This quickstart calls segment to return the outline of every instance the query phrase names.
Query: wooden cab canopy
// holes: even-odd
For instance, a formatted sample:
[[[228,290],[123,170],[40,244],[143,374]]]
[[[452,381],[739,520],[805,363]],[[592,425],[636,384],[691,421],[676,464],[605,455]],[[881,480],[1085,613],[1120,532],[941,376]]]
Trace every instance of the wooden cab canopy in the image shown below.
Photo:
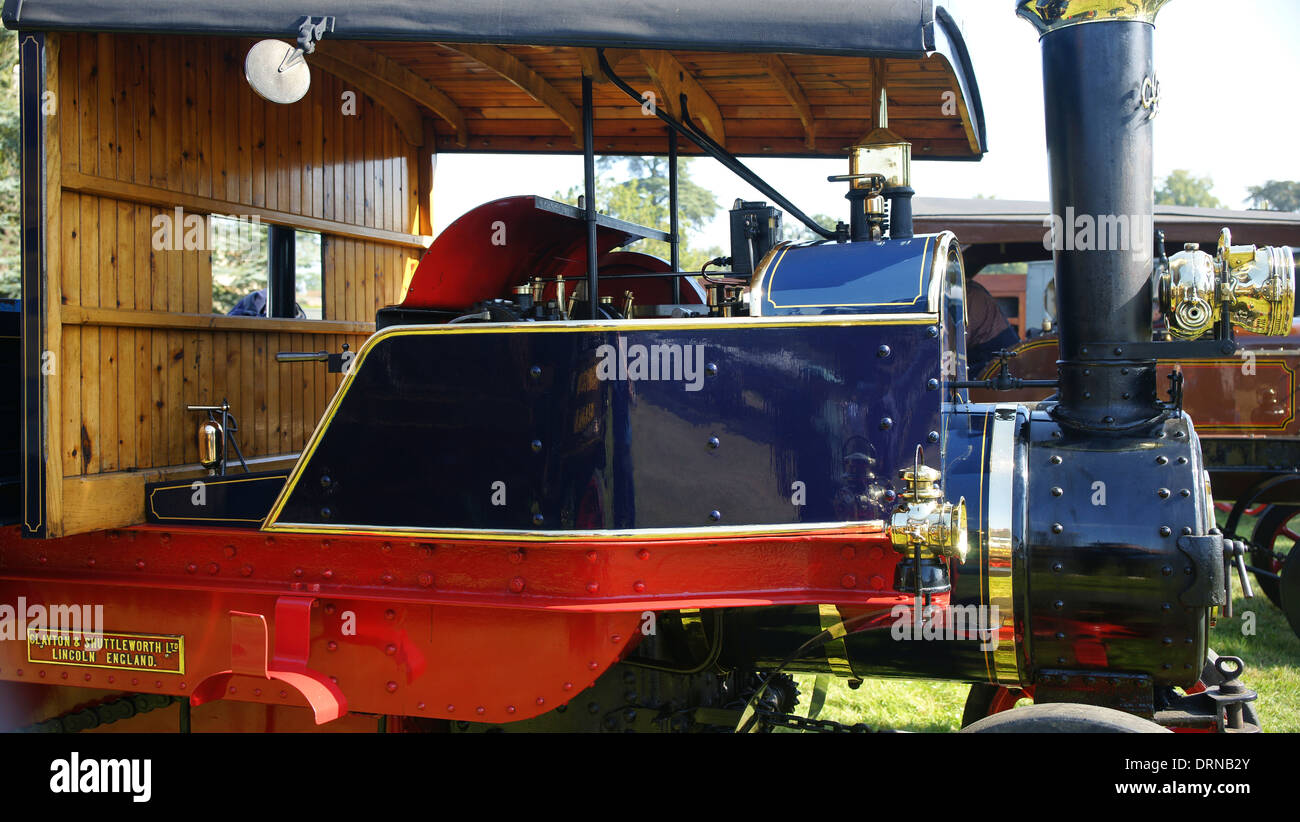
[[[965,46],[950,16],[930,0],[807,0],[801,3],[725,0],[683,4],[658,0],[546,0],[518,4],[477,0],[320,0],[304,5],[273,0],[177,3],[172,0],[4,0],[3,23],[20,32],[23,133],[23,281],[22,511],[10,515],[28,536],[51,537],[130,526],[146,520],[146,482],[203,477],[194,430],[203,419],[185,406],[231,404],[243,453],[252,470],[288,470],[311,435],[341,379],[317,363],[278,364],[276,353],[356,350],[374,330],[377,310],[401,302],[404,284],[432,239],[433,173],[439,152],[583,152],[581,87],[592,78],[595,154],[667,154],[667,128],[604,75],[600,58],[631,88],[656,94],[656,104],[678,118],[683,95],[693,122],[732,155],[837,158],[875,126],[883,89],[891,130],[912,142],[913,159],[977,160],[986,150],[983,112]],[[189,221],[218,215],[258,221],[264,229],[319,234],[320,317],[229,316],[213,306],[217,261],[210,247],[190,243]],[[257,38],[297,39],[303,22],[328,19],[328,29],[308,59],[312,88],[299,102],[281,106],[257,97],[244,78],[244,57]],[[173,225],[161,243],[159,224]]]
[[[390,111],[413,146],[425,143],[421,120],[430,117],[437,151],[570,152],[582,150],[580,79],[585,72],[596,80],[596,153],[655,154],[666,151],[663,128],[603,77],[594,51],[602,47],[613,70],[637,89],[650,91],[676,115],[678,95],[686,93],[692,113],[713,139],[736,155],[837,157],[872,128],[881,88],[887,90],[890,129],[912,142],[914,158],[977,159],[986,151],[983,111],[964,42],[951,17],[931,0],[817,0],[795,3],[766,0],[717,0],[687,4],[649,0],[549,0],[521,3],[457,0],[390,0],[380,3],[321,0],[308,4],[263,0],[179,4],[168,0],[142,0],[128,4],[75,0],[5,0],[4,21],[11,28],[295,39],[304,18],[332,18],[333,27],[307,61],[318,69],[346,77]]]

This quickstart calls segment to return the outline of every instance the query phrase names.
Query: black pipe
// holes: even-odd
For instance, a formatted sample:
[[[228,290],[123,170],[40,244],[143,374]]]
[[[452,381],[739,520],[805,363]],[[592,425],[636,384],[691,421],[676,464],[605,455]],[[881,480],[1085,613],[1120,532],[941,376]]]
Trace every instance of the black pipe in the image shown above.
[[[914,237],[914,230],[912,198],[915,192],[910,186],[898,186],[884,190],[883,195],[889,202],[889,235],[891,239],[909,239]]]
[[[591,319],[599,319],[599,300],[597,258],[597,215],[595,199],[594,128],[593,86],[591,78],[584,74],[582,84],[583,112],[585,215],[587,226],[587,301],[589,306]]]
[[[1055,415],[1067,426],[1097,431],[1127,430],[1158,417],[1154,360],[1124,357],[1124,343],[1151,341],[1151,291],[1153,207],[1152,111],[1142,103],[1154,96],[1153,25],[1135,20],[1108,20],[1066,26],[1048,31],[1041,37],[1045,109],[1054,232],[1053,250],[1059,303],[1068,309],[1059,312],[1061,399]]]
[[[733,155],[702,132],[678,121],[656,105],[653,110],[656,116],[674,131],[692,142],[706,154],[716,160],[789,213],[816,234],[826,239],[835,239],[837,234],[813,220]],[[644,97],[614,73],[605,56],[603,49],[596,49],[602,71],[620,89],[640,105],[645,105]]]
[[[678,133],[668,128],[669,195],[670,227],[670,268],[675,272],[680,270],[680,245],[678,169]],[[680,304],[680,281],[674,277],[672,283],[673,305]]]

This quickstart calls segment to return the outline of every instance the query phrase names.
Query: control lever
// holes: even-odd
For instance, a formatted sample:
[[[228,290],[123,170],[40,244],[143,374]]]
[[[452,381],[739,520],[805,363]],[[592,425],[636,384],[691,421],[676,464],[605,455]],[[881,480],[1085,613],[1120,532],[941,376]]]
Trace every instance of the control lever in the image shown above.
[[[341,353],[335,354],[323,350],[318,352],[278,352],[275,356],[276,362],[281,364],[309,362],[326,362],[328,373],[343,373],[348,370],[355,355],[351,352],[348,343],[343,343]]]
[[[1242,540],[1224,540],[1225,574],[1226,599],[1223,609],[1223,616],[1228,619],[1233,619],[1232,602],[1232,573],[1234,565],[1240,579],[1243,592],[1245,598],[1254,598],[1245,561],[1247,546]]]

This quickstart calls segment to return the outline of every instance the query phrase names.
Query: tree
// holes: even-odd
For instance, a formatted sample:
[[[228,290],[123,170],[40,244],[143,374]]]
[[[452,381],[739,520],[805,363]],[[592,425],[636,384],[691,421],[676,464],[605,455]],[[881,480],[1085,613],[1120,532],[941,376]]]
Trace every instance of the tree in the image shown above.
[[[20,136],[18,106],[18,86],[14,69],[18,61],[17,32],[2,30],[0,34],[0,298],[20,298],[20,195],[19,164]]]
[[[1251,208],[1268,210],[1294,212],[1300,211],[1300,182],[1292,181],[1276,181],[1270,180],[1264,184],[1248,188],[1249,196],[1246,201]]]
[[[1194,177],[1189,170],[1177,169],[1167,176],[1155,192],[1155,203],[1165,205],[1217,208],[1223,208],[1222,203],[1212,194],[1213,184],[1211,177]]]
[[[668,160],[664,157],[615,157],[603,156],[597,159],[597,207],[602,213],[643,226],[667,230],[670,224],[669,205]],[[678,210],[681,239],[679,251],[682,270],[698,270],[706,261],[726,253],[716,246],[704,249],[691,246],[691,235],[701,232],[717,213],[720,207],[714,194],[691,179],[690,166],[694,158],[680,158],[678,173]],[[635,250],[668,259],[670,255],[668,244],[661,241],[643,240],[633,246]],[[576,204],[582,188],[576,185],[565,192],[554,193],[553,199]],[[614,182],[621,169],[626,175],[625,180]]]
[[[786,214],[783,218],[783,239],[798,243],[806,242],[823,239],[802,223]],[[839,221],[833,217],[819,213],[810,216],[813,221],[826,228],[833,230]]]

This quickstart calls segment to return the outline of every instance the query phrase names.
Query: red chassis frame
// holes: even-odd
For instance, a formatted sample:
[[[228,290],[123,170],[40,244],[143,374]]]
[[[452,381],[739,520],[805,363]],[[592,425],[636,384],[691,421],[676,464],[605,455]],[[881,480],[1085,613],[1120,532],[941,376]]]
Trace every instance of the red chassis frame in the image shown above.
[[[30,661],[25,638],[0,642],[0,680],[186,696],[196,705],[216,699],[311,707],[319,724],[353,712],[504,723],[533,717],[569,701],[638,644],[653,612],[679,609],[834,603],[861,612],[907,604],[912,599],[891,589],[899,556],[878,523],[839,530],[704,538],[617,539],[535,542],[270,534],[253,530],[142,526],[49,540],[23,540],[16,528],[0,531],[0,603],[103,605],[105,632],[184,635],[184,673],[164,673]]]

